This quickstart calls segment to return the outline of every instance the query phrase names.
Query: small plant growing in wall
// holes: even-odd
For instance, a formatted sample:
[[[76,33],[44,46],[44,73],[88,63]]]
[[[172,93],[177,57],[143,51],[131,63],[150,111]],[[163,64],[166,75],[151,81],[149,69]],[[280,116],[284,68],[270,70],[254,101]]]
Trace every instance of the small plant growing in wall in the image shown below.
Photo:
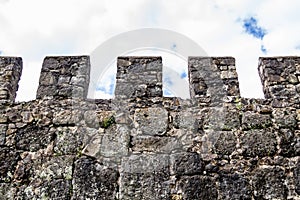
[[[111,126],[111,125],[117,123],[115,121],[115,117],[113,116],[109,116],[103,119],[102,127],[104,128],[107,128]]]

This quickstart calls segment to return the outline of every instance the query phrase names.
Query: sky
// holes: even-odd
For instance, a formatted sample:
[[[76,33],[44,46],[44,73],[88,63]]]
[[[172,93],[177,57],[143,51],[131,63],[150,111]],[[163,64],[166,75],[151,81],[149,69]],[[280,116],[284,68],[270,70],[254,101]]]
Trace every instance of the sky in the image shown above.
[[[246,97],[263,98],[261,83],[257,72],[258,58],[266,56],[296,56],[300,54],[300,0],[294,0],[149,0],[29,0],[0,0],[0,56],[21,56],[23,60],[23,71],[17,95],[17,101],[27,101],[35,98],[41,68],[44,57],[50,55],[89,55],[100,45],[114,36],[133,30],[144,28],[154,28],[171,30],[184,35],[194,41],[205,50],[208,56],[232,56],[236,58],[236,65],[240,84],[241,96]],[[169,71],[170,74],[164,75],[164,96],[177,95],[172,88],[176,87],[179,79],[187,81],[186,61],[175,55],[165,52],[157,51],[165,57],[164,65],[174,67],[176,73]],[[115,66],[112,60],[112,67],[106,71],[106,76],[100,80],[96,89],[97,98],[111,98],[114,88]],[[144,55],[152,51],[137,50],[130,55]],[[186,98],[187,93],[181,94]],[[177,74],[177,79],[172,74]]]

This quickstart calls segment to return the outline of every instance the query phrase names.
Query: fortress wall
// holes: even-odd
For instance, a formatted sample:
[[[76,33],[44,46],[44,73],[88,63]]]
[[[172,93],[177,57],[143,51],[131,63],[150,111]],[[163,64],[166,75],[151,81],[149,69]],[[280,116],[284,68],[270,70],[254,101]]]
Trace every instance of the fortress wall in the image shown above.
[[[0,116],[0,199],[148,199],[170,199],[174,200],[211,199],[300,199],[300,122],[298,66],[299,57],[275,57],[259,59],[259,73],[261,77],[266,99],[244,98],[240,96],[238,77],[235,67],[235,60],[231,57],[189,57],[188,65],[191,99],[162,96],[162,57],[119,57],[117,66],[116,99],[100,100],[86,99],[88,89],[90,65],[88,56],[66,56],[62,57],[46,57],[43,63],[36,101],[13,103],[22,69],[21,58],[0,57],[0,80],[2,80]]]

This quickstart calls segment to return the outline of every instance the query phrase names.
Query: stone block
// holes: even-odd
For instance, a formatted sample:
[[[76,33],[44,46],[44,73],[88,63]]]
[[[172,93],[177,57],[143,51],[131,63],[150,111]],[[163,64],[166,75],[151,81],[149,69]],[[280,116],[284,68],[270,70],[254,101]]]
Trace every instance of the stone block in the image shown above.
[[[148,199],[146,200],[169,199],[170,197],[170,184],[169,179],[170,175],[169,168],[169,158],[167,155],[159,154],[153,155],[141,154],[139,155],[131,155],[130,157],[126,157],[122,159],[120,179],[120,199]]]
[[[300,159],[298,159],[298,161],[294,169],[293,173],[295,186],[295,190],[298,195],[300,195]]]
[[[285,172],[282,168],[278,167],[270,167],[268,168],[259,168],[253,172],[252,178],[253,182],[253,193],[255,198],[258,199],[287,199],[288,193],[288,191],[287,187],[285,183],[286,177]]]
[[[158,108],[151,108],[139,109],[135,110],[134,118],[134,122],[136,130],[137,130],[137,134],[142,135],[150,135],[154,136],[159,135],[163,135],[166,133],[168,125],[168,113],[166,109],[157,107]]]
[[[216,200],[218,197],[218,193],[215,179],[207,176],[201,176],[197,175],[195,176],[186,176],[182,177],[179,179],[177,184],[178,190],[182,192],[181,194],[184,200],[185,199],[197,199]]]
[[[14,172],[18,162],[20,159],[20,152],[19,152],[12,148],[4,147],[0,147],[0,182],[10,182],[13,178]]]
[[[164,153],[171,153],[180,151],[184,151],[181,143],[177,138],[171,137],[167,137],[149,136],[145,136],[141,135],[143,136],[135,136],[132,138],[131,147],[132,151],[137,152],[145,152]]]
[[[203,173],[204,169],[204,162],[201,158],[199,154],[195,153],[189,153],[185,152],[187,153],[179,153],[173,154],[170,156],[171,166],[171,174],[174,175],[178,176],[189,175],[194,175],[198,174],[199,175]]]
[[[45,127],[41,127],[31,124],[23,128],[18,129],[15,136],[15,143],[16,147],[18,150],[31,151],[36,151],[41,149],[45,149],[55,138],[55,132],[49,131],[49,128]]]
[[[277,151],[277,137],[275,131],[271,129],[263,129],[259,130],[254,130],[244,131],[241,137],[240,138],[240,143],[243,153],[244,156],[249,157],[254,157],[258,156],[259,157],[270,156],[274,155]]]
[[[37,92],[37,98],[51,97],[68,98],[76,98],[83,99],[87,97],[89,81],[90,65],[90,61],[88,56],[63,56],[59,57],[45,57],[42,68],[39,82],[39,86]]]
[[[242,128],[243,130],[256,129],[268,128],[268,127],[272,126],[272,122],[271,117],[270,115],[263,115],[258,113],[254,113],[249,111],[245,112],[244,112],[242,116]]]
[[[124,98],[147,97],[145,98],[152,97],[162,97],[162,76],[157,76],[156,74],[162,74],[162,57],[119,57],[117,63],[117,75],[115,93],[116,98]]]
[[[214,134],[218,135],[218,137],[213,147],[213,151],[219,155],[221,156],[228,155],[232,154],[236,149],[236,147],[238,139],[236,135],[235,135],[233,131],[215,131],[216,133]]]
[[[252,190],[249,179],[239,174],[234,173],[232,174],[221,174],[219,178],[220,186],[219,185],[220,190],[218,198],[224,200],[231,200],[236,199],[251,200],[252,198]]]
[[[0,124],[0,146],[5,144],[6,133],[7,129],[7,125],[5,124]]]
[[[0,57],[0,86],[1,84],[0,91],[0,101],[3,102],[8,102],[12,103],[15,101],[16,93],[18,89],[18,84],[21,76],[22,70],[22,58],[18,57]]]
[[[98,199],[109,200],[117,198],[119,173],[115,170],[104,166],[94,160],[90,158],[84,157],[80,157],[75,163],[74,176],[72,182],[73,188],[72,199]]]

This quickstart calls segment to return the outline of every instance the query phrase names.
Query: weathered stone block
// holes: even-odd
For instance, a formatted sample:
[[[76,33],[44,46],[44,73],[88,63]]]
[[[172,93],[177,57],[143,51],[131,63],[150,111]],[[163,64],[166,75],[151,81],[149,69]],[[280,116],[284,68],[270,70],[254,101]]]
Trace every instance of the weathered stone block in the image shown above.
[[[121,166],[121,172],[120,183],[121,181],[120,190],[120,199],[128,200],[135,199],[155,200],[160,199],[169,199],[170,191],[170,185],[169,180],[170,176],[169,167],[169,156],[161,154],[151,155],[143,154],[145,155],[132,155],[128,157],[123,158]]]
[[[0,146],[5,144],[6,133],[7,129],[7,125],[5,124],[0,124]]]
[[[147,97],[162,97],[162,76],[157,76],[156,74],[162,74],[162,61],[161,57],[119,57],[117,63],[117,76],[115,94],[116,98],[124,98]]]
[[[17,163],[20,159],[20,152],[19,152],[14,149],[6,147],[0,147],[0,182],[10,182],[13,178],[13,176]]]
[[[12,184],[8,183],[0,183],[0,199],[6,200],[7,199],[13,199],[15,198],[16,188],[14,188]]]
[[[194,175],[198,174],[199,175],[203,173],[204,167],[204,162],[201,158],[199,154],[195,153],[175,153],[177,154],[173,154],[170,156],[171,164],[171,171],[172,175],[180,176],[185,175]]]
[[[18,82],[19,82],[22,71],[22,58],[18,57],[0,57],[0,86],[1,84],[0,91],[0,102],[13,102],[15,101],[16,93],[18,89]]]
[[[233,200],[237,199],[250,200],[252,199],[252,190],[249,179],[239,174],[233,173],[235,174],[221,174],[220,179],[219,177],[220,184],[220,188],[219,197],[217,198],[224,200]]]
[[[242,127],[244,130],[255,129],[267,128],[271,126],[272,124],[271,116],[269,115],[264,115],[248,111],[244,113],[243,112],[242,119]]]
[[[201,176],[195,175],[197,176],[187,176],[181,177],[177,184],[178,190],[182,191],[182,195],[183,199],[200,199],[215,200],[218,198],[218,194],[217,190],[216,181],[215,179],[207,176]]]
[[[297,123],[296,116],[297,118],[296,112],[295,110],[287,108],[277,108],[273,109],[272,115],[276,124],[281,128],[287,128],[294,129],[297,127]]]
[[[238,138],[237,137],[234,133],[233,131],[216,131],[216,133],[215,134],[219,136],[216,141],[214,145],[213,149],[217,154],[222,155],[229,155],[233,153],[233,152],[236,148]]]
[[[84,136],[86,133],[86,129],[85,129],[78,127],[59,127],[55,128],[51,128],[49,132],[51,132],[55,135],[54,146],[54,153],[57,155],[75,155],[82,151],[83,145],[83,140]]]
[[[44,60],[41,72],[38,90],[37,91],[37,98],[51,97],[70,98],[86,98],[88,89],[89,81],[90,65],[89,56],[63,56],[61,57],[46,57]]]
[[[183,148],[181,143],[177,138],[173,137],[167,137],[147,136],[134,136],[132,139],[131,145],[131,149],[135,152],[146,152],[165,153],[170,153],[174,152],[183,151]]]
[[[273,167],[269,168],[259,168],[253,172],[253,188],[254,192],[253,193],[255,198],[260,199],[287,199],[288,194],[288,190],[285,184],[285,181],[286,177],[285,172],[282,168],[276,167]]]
[[[280,147],[281,149],[280,154],[284,156],[290,157],[299,156],[300,154],[300,132],[299,130],[285,129],[280,129],[278,133],[279,134],[280,142]]]
[[[255,157],[257,156],[262,157],[267,156],[271,156],[275,154],[277,150],[277,137],[275,132],[271,129],[263,129],[261,130],[254,130],[244,131],[244,132],[240,139],[241,146],[243,153],[244,156],[251,157]]]
[[[137,134],[148,135],[153,135],[151,136],[159,135],[163,135],[166,133],[168,125],[168,111],[163,108],[156,107],[158,108],[153,108],[137,109],[135,112],[134,117],[134,121],[135,127],[137,130]]]
[[[72,198],[70,198],[74,200],[80,199],[84,200],[85,199],[100,199],[107,200],[116,199],[118,194],[117,195],[118,189],[118,182],[119,174],[116,170],[108,168],[102,165],[94,160],[90,158],[84,157],[80,157],[75,163],[74,176],[72,181],[73,189]]]
[[[294,169],[293,173],[295,186],[295,190],[298,195],[300,195],[300,159],[298,159],[298,161]]]
[[[29,125],[23,128],[17,130],[16,134],[15,135],[15,143],[16,147],[18,150],[31,151],[36,151],[40,149],[45,149],[55,138],[55,132],[53,132],[49,131],[49,128],[45,127],[40,127],[33,124],[29,124]]]
[[[117,124],[112,126],[105,130],[104,134],[103,135],[102,134],[100,151],[102,156],[107,157],[112,157],[119,158],[127,155],[128,153],[130,138],[130,131],[126,125],[121,125]]]
[[[16,195],[16,199],[20,198],[33,199],[50,199],[61,198],[70,199],[71,197],[72,187],[71,183],[73,170],[73,164],[74,156],[50,157],[37,153],[29,153],[22,155],[26,158],[20,162],[19,162],[15,173],[15,177],[18,181],[22,181],[22,184],[18,191]]]

